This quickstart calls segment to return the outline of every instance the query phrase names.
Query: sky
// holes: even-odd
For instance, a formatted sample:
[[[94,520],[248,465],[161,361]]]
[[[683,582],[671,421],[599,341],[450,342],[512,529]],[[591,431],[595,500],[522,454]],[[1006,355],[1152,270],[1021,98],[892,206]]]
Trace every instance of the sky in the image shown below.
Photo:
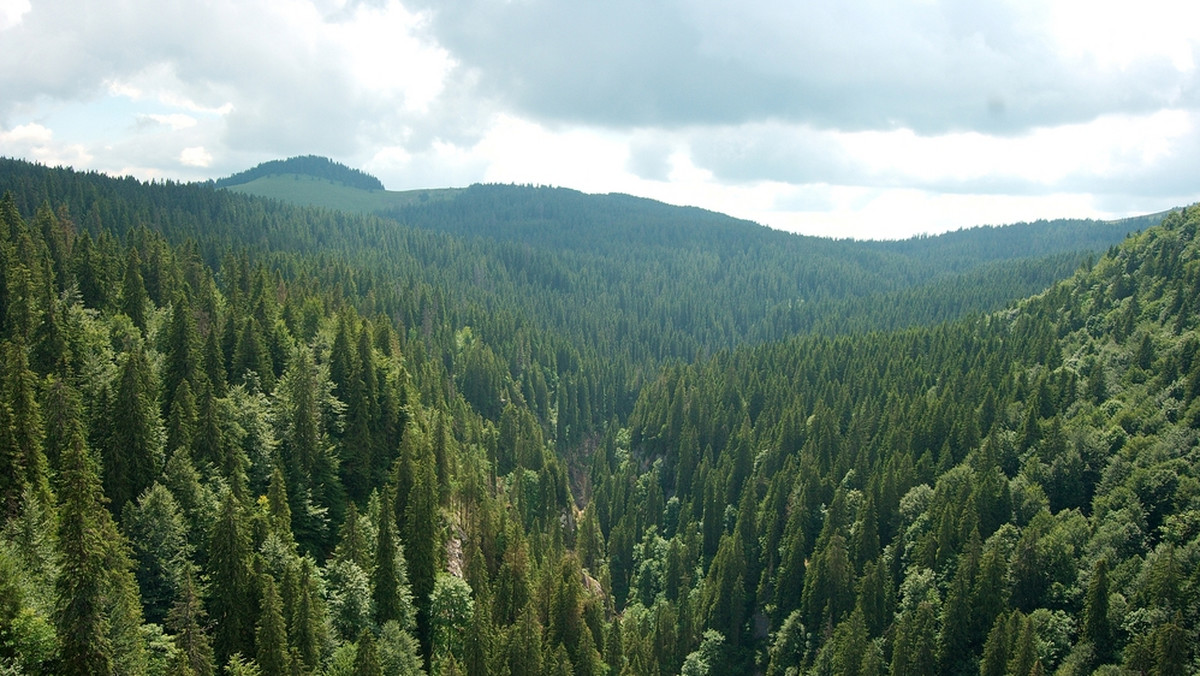
[[[786,230],[831,237],[898,238],[980,225],[1059,217],[1118,218],[1189,204],[1200,199],[1200,94],[1197,69],[1200,2],[1154,0],[805,0],[118,0],[0,0],[0,155],[145,179],[200,180],[225,176],[269,160],[316,153],[371,173],[392,190],[462,186],[478,182],[556,185],[596,193],[619,192],[712,209]]]

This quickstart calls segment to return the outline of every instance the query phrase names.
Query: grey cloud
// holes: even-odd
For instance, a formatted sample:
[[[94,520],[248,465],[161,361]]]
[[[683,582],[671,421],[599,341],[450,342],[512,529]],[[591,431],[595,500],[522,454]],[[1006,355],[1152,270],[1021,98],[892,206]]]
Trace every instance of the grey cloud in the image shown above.
[[[809,127],[767,123],[705,129],[694,132],[686,142],[693,163],[711,172],[718,181],[734,183],[781,181],[801,188],[817,185],[843,185],[883,189],[894,188],[917,189],[934,193],[1025,196],[1065,193],[1085,193],[1109,195],[1118,200],[1143,199],[1162,204],[1185,203],[1200,198],[1200,167],[1193,159],[1200,155],[1200,124],[1188,134],[1174,141],[1165,155],[1148,164],[1137,157],[1130,157],[1126,168],[1116,170],[1106,167],[1084,167],[1055,180],[1007,172],[957,177],[953,171],[939,172],[936,176],[923,177],[900,166],[884,169],[871,168],[845,152],[831,134]],[[1040,160],[1037,156],[1027,158],[1031,166]]]
[[[626,165],[628,170],[640,178],[662,181],[668,180],[671,169],[670,156],[674,150],[673,145],[663,140],[637,139],[631,143],[629,155]]]
[[[860,181],[863,177],[861,168],[855,167],[840,147],[827,136],[816,130],[806,127],[790,127],[778,124],[762,124],[720,128],[694,136],[690,144],[691,158],[696,165],[712,171],[719,180],[738,182],[773,180],[797,184],[820,182],[835,183]]]
[[[1042,32],[1026,26],[1033,19],[1010,6],[966,0],[908,5],[887,0],[795,2],[768,0],[744,3],[625,0],[567,3],[552,0],[444,0],[431,5],[437,37],[466,66],[480,73],[481,87],[523,113],[543,119],[613,126],[673,126],[681,124],[728,124],[777,119],[847,130],[909,127],[923,134],[972,129],[993,133],[1016,133],[1032,127],[1090,120],[1103,112],[1152,110],[1196,98],[1196,80],[1164,62],[1136,63],[1121,71],[1084,70],[1062,59]]]
[[[197,105],[213,109],[232,103],[232,111],[223,117],[223,130],[206,140],[223,144],[224,149],[207,146],[218,157],[239,151],[269,158],[310,152],[344,157],[369,147],[394,143],[407,128],[403,97],[397,92],[355,91],[350,65],[343,62],[335,45],[289,34],[285,27],[272,25],[275,16],[257,3],[112,3],[101,6],[85,0],[36,3],[19,25],[4,31],[0,62],[0,128],[21,122],[18,116],[46,99],[70,102],[91,102],[107,96],[109,83],[154,80],[161,71],[173,79],[171,87]],[[317,8],[331,13],[327,21],[340,20],[335,2]],[[142,166],[155,160],[147,149]]]

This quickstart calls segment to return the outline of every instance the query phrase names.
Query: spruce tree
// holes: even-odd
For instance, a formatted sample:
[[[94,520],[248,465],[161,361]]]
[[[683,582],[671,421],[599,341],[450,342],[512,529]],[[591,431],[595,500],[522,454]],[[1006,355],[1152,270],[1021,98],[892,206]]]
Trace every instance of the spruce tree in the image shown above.
[[[218,329],[214,322],[209,327],[204,339],[202,351],[202,367],[208,383],[220,397],[225,394],[227,381],[225,365],[225,361],[221,353],[218,337]]]
[[[988,634],[982,655],[980,666],[980,676],[1005,676],[1008,660],[1009,662],[1011,638],[1009,634],[1010,615],[1002,612],[995,620]],[[1014,611],[1013,615],[1018,615],[1018,611]]]
[[[128,503],[123,511],[122,525],[133,546],[137,570],[136,576],[142,599],[145,616],[149,622],[161,624],[178,595],[177,587],[181,565],[190,554],[186,539],[186,524],[170,491],[156,482],[134,502]]]
[[[164,402],[164,415],[169,415],[176,393],[183,382],[194,382],[198,372],[198,346],[199,341],[194,314],[186,293],[181,293],[175,299],[172,305],[171,319],[167,329],[163,374],[163,391],[168,397]]]
[[[226,664],[234,654],[254,654],[254,630],[258,604],[257,587],[250,561],[252,554],[250,538],[241,508],[232,492],[227,490],[223,498],[221,508],[211,532],[208,547],[208,571],[211,582],[209,604],[210,614],[215,629],[213,645],[218,664]]]
[[[283,606],[273,578],[267,573],[261,576],[262,599],[260,615],[255,637],[257,660],[264,676],[286,676],[290,671],[287,630],[283,613]]]
[[[357,506],[351,502],[347,507],[347,512],[339,533],[339,541],[334,553],[334,558],[339,561],[347,561],[355,564],[364,571],[371,569],[374,553],[370,550],[363,516],[359,514]]]
[[[165,625],[173,636],[175,645],[182,653],[188,666],[196,676],[213,676],[215,671],[213,650],[211,640],[207,633],[208,619],[200,594],[196,580],[195,568],[189,561],[180,562],[179,573],[179,582],[174,602],[167,615]]]
[[[381,505],[379,519],[377,541],[372,579],[375,620],[378,625],[382,625],[389,621],[397,621],[404,630],[409,631],[414,628],[415,615],[412,606],[411,592],[408,587],[406,576],[405,561],[395,534],[394,520],[391,511]],[[389,501],[385,500],[382,505],[387,505]]]
[[[59,540],[62,550],[62,563],[57,584],[56,626],[61,641],[60,658],[57,671],[65,675],[94,676],[114,673],[114,656],[110,633],[111,619],[107,613],[107,569],[109,540],[115,533],[108,520],[96,462],[85,443],[76,408],[72,427],[66,434],[66,447],[62,449],[62,463],[59,474],[60,515]]]
[[[190,450],[193,445],[198,425],[198,419],[195,398],[190,383],[185,379],[177,387],[171,401],[167,420],[166,439],[166,451],[168,455],[181,448]]]
[[[298,558],[297,598],[294,602],[288,625],[292,651],[292,659],[296,668],[302,666],[310,671],[315,671],[319,665],[323,646],[328,642],[328,633],[325,629],[328,625],[325,606],[320,597],[319,586],[319,575],[314,561],[309,556]]]
[[[357,642],[357,650],[354,665],[353,676],[383,676],[383,672],[379,662],[378,652],[373,634],[368,630],[364,630],[360,635]]]
[[[1108,618],[1109,600],[1108,562],[1106,558],[1100,558],[1094,565],[1085,601],[1080,638],[1091,643],[1096,666],[1108,663],[1113,655],[1113,632]]]
[[[0,375],[0,515],[14,514],[22,493],[28,486],[45,503],[50,503],[49,469],[45,452],[42,415],[36,396],[36,375],[29,369],[25,349],[21,343],[0,342],[0,357],[5,368]]]
[[[427,661],[431,658],[430,596],[433,590],[437,566],[437,486],[432,454],[427,450],[415,461],[414,482],[407,508],[406,529],[403,535],[404,548],[413,597],[417,611],[417,637]]]
[[[912,611],[904,613],[896,625],[896,636],[890,673],[894,676],[915,676],[938,673],[936,650],[936,618],[932,603],[922,600]]]
[[[148,297],[141,272],[141,261],[137,247],[130,247],[126,258],[124,274],[121,287],[122,291],[120,310],[130,318],[135,326],[144,331],[146,327],[146,316]]]
[[[104,486],[115,514],[120,514],[126,503],[137,498],[162,471],[164,461],[161,431],[149,365],[144,351],[139,343],[126,353],[115,397],[106,413],[103,454],[104,468]]]
[[[1015,611],[1014,616],[1018,616],[1020,619],[1015,632],[1010,630],[1010,636],[1014,640],[1007,668],[1009,673],[1018,674],[1028,674],[1033,668],[1038,657],[1036,648],[1033,623],[1028,616],[1024,616]]]

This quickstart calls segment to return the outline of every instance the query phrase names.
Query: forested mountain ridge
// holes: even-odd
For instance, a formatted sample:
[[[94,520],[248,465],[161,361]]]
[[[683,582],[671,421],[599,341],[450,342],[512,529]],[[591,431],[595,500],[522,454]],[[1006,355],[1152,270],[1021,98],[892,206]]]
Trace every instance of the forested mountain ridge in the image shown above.
[[[621,194],[591,195],[564,188],[505,185],[472,185],[465,189],[395,193],[391,206],[371,192],[356,200],[342,193],[327,196],[327,204],[378,212],[411,227],[510,244],[519,261],[502,252],[506,265],[547,261],[545,272],[528,269],[528,279],[565,295],[574,313],[582,306],[599,304],[605,313],[623,313],[637,339],[628,341],[595,323],[573,339],[606,342],[608,351],[622,344],[661,344],[662,339],[649,333],[688,334],[683,344],[656,350],[657,356],[690,359],[696,354],[746,341],[772,340],[807,331],[838,332],[868,328],[900,328],[998,308],[1066,276],[1087,257],[1121,240],[1129,231],[1154,224],[1162,214],[1124,222],[1066,220],[974,229],[895,242],[857,242],[793,235],[703,209],[680,207]],[[285,179],[281,187],[263,185],[260,194],[276,196],[305,186]],[[324,188],[289,197],[304,204],[321,203]],[[706,291],[703,301],[694,297],[698,288]]]
[[[571,291],[603,289],[576,272],[575,259],[522,244],[403,228],[390,220],[289,207],[194,185],[152,184],[5,162],[0,170],[0,497],[0,669],[21,673],[422,673],[518,674],[807,673],[1184,673],[1194,670],[1200,560],[1199,405],[1197,208],[1174,213],[1044,292],[1004,311],[899,331],[849,330],[722,347],[694,316],[672,334],[631,332],[616,302],[589,316]],[[660,365],[662,356],[687,344],[708,346],[699,360]],[[625,353],[584,333],[605,325],[631,344]],[[940,299],[978,313],[980,305],[945,288]],[[1013,279],[998,260],[980,278]],[[908,326],[917,308],[890,308]],[[638,306],[659,322],[660,305]]]
[[[466,213],[477,213],[485,225],[494,213],[502,229],[526,229],[528,214],[550,214],[560,232],[580,231],[583,251],[480,236],[453,236],[370,215],[293,207],[274,201],[248,198],[204,184],[153,184],[5,160],[0,161],[0,188],[11,190],[19,212],[30,218],[44,202],[62,206],[93,233],[105,228],[120,239],[140,225],[149,225],[176,246],[192,241],[203,260],[217,271],[226,252],[244,247],[272,260],[282,276],[291,278],[303,269],[293,259],[314,255],[366,315],[386,314],[411,332],[421,326],[424,346],[450,365],[472,402],[494,418],[500,411],[478,394],[498,383],[498,371],[506,370],[528,398],[565,378],[579,402],[603,407],[548,420],[548,406],[541,406],[545,426],[570,426],[555,437],[580,439],[613,415],[627,416],[638,384],[666,359],[688,360],[742,343],[773,340],[804,332],[841,333],[925,324],[998,308],[1066,276],[1116,236],[1110,231],[1088,251],[1074,250],[1019,260],[987,260],[977,254],[934,255],[889,252],[868,244],[799,237],[715,214],[622,196],[587,196],[570,190],[481,185],[461,192],[479,196],[463,201],[445,194],[424,204],[434,215],[451,208],[447,223],[466,223]],[[469,326],[475,339],[463,351],[454,334]],[[588,215],[596,203],[623,205]],[[961,266],[964,255],[976,262]]]
[[[621,464],[589,505],[608,539],[614,594],[627,600],[626,617],[644,616],[645,653],[654,655],[672,618],[691,612],[695,622],[721,633],[724,664],[776,673],[1006,674],[1195,673],[1200,609],[1200,335],[1200,243],[1195,238],[1200,211],[1192,207],[1114,249],[1091,268],[1004,313],[938,327],[839,339],[815,337],[734,351],[703,364],[670,370],[643,391],[630,423],[632,456],[654,476],[649,482]],[[657,522],[636,507],[646,496],[622,503],[607,496],[647,490],[664,509]],[[691,598],[664,571],[694,569],[702,578]]]
[[[329,189],[281,177],[276,183],[242,186],[250,192],[301,203],[378,213],[414,228],[518,246],[524,267],[532,256],[551,261],[549,275],[530,271],[535,283],[549,283],[574,308],[599,303],[606,313],[623,313],[639,339],[625,342],[596,324],[573,339],[599,340],[618,350],[622,344],[661,343],[661,338],[647,335],[664,326],[666,334],[687,334],[686,342],[659,352],[658,356],[691,359],[698,353],[747,341],[775,340],[800,332],[901,328],[999,308],[1013,300],[1041,290],[1134,230],[1155,224],[1162,214],[1121,221],[1059,220],[972,229],[894,242],[860,242],[794,235],[703,209],[675,206],[622,194],[592,195],[564,188],[476,184],[463,189],[377,193]],[[708,291],[703,301],[694,298],[698,288]],[[645,306],[650,297],[659,307]]]

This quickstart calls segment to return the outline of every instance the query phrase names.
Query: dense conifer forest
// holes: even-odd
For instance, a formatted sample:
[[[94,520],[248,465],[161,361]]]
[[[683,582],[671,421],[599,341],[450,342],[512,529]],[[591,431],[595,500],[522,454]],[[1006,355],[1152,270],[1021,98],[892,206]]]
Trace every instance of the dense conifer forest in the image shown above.
[[[793,237],[711,214],[611,195],[598,202],[558,189],[482,185],[389,214],[349,214],[238,195],[209,184],[150,183],[0,159],[0,674],[922,674],[1184,674],[1200,672],[1200,207],[1127,224],[1037,223],[886,244]]]

